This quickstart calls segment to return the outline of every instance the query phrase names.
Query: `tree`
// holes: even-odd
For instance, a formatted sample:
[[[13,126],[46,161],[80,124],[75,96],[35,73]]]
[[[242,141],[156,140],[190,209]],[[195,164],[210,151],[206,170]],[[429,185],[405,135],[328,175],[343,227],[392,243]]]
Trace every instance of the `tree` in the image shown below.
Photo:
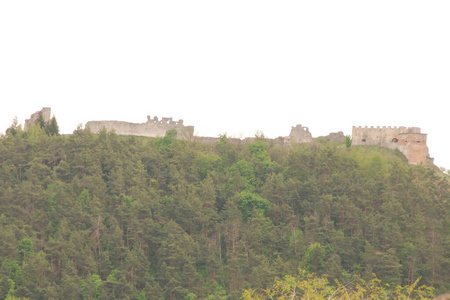
[[[50,122],[47,126],[48,130],[48,134],[52,136],[57,135],[59,135],[59,127],[56,120],[55,116],[54,115],[50,121]]]
[[[13,136],[13,137],[17,135],[18,133],[22,133],[22,128],[20,124],[18,124],[18,120],[17,117],[15,117],[10,127],[6,130],[6,134],[9,136]]]
[[[324,271],[326,254],[324,247],[319,243],[313,243],[308,246],[304,256],[301,263],[303,269],[309,272],[314,272],[312,273],[320,274]]]
[[[320,277],[308,273],[300,269],[297,276],[286,275],[283,279],[276,279],[274,284],[270,287],[260,292],[253,289],[248,289],[244,290],[241,300],[287,299],[293,300],[300,299],[351,299],[349,300],[366,299],[432,299],[434,295],[433,289],[426,286],[418,286],[419,278],[412,284],[405,286],[397,286],[392,290],[389,285],[382,285],[380,280],[375,277],[369,282],[356,278],[352,283],[345,285],[341,285],[338,281],[336,286],[331,285],[324,276]]]
[[[177,136],[177,130],[175,129],[169,129],[171,130],[167,130],[164,137],[158,139],[155,144],[157,149],[172,149],[173,147],[174,142]]]
[[[238,299],[245,288],[273,290],[272,278],[294,273],[300,263],[307,275],[295,275],[289,283],[280,279],[280,286],[300,297],[305,291],[298,282],[317,288],[316,296],[330,290],[337,297],[346,291],[352,297],[369,298],[369,292],[377,297],[406,298],[409,292],[401,288],[396,296],[396,284],[414,284],[421,275],[421,283],[435,287],[439,293],[449,290],[450,262],[446,250],[450,248],[448,213],[449,209],[450,185],[447,177],[424,166],[412,166],[394,152],[376,147],[349,147],[325,141],[281,147],[259,135],[254,142],[244,143],[221,137],[217,144],[208,144],[178,140],[171,130],[163,138],[125,137],[103,130],[97,134],[80,128],[68,136],[48,135],[37,123],[24,132],[15,124],[6,134],[0,138],[0,299],[11,296],[35,299],[79,299],[83,297],[111,299],[182,299],[188,295],[200,299]],[[328,280],[319,293],[320,279],[314,272]],[[409,297],[421,298],[413,291]],[[373,282],[373,272],[379,279]],[[334,283],[337,278],[344,286]]]
[[[82,299],[101,299],[102,295],[103,285],[103,283],[99,275],[95,274],[93,274],[89,276],[84,280],[82,280],[80,286],[81,288],[80,293],[82,297]]]
[[[46,122],[43,117],[42,113],[39,113],[38,120],[37,118],[36,123],[40,128],[44,129],[45,133],[49,136],[59,135],[59,127],[56,120],[55,116],[52,117],[52,119]]]
[[[270,204],[268,200],[261,197],[260,195],[246,191],[244,191],[236,195],[236,199],[239,204],[239,207],[244,218],[246,219],[250,218],[253,214],[253,210],[257,211],[261,216],[266,216]]]
[[[352,141],[351,136],[347,135],[345,138],[345,144],[347,148],[350,148],[352,144]]]
[[[25,239],[22,239],[18,246],[19,253],[20,257],[20,261],[23,262],[24,258],[25,258],[34,254],[34,243],[31,239],[27,238],[23,238]]]

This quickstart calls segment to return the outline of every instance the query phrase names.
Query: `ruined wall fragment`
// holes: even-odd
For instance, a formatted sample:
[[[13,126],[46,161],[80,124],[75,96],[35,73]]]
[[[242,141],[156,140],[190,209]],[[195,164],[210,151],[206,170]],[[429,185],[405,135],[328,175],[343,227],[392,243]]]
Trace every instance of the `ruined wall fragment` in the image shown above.
[[[25,120],[24,129],[26,132],[30,126],[36,123],[39,118],[39,117],[41,114],[45,123],[46,123],[50,122],[51,116],[51,108],[49,107],[43,107],[43,109],[34,113],[30,116],[30,118]]]

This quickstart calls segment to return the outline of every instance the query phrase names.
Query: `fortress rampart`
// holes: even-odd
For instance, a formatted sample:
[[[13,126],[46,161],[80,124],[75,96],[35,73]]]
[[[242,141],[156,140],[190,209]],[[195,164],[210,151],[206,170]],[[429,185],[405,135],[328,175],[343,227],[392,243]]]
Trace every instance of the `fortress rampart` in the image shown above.
[[[393,150],[398,150],[405,155],[409,163],[416,164],[425,164],[429,156],[427,144],[427,135],[422,133],[420,128],[416,127],[360,127],[353,126],[352,131],[352,144],[356,146],[374,145],[384,147]],[[152,118],[147,115],[147,122],[143,123],[133,123],[121,121],[90,121],[86,123],[85,128],[89,128],[92,132],[97,133],[104,128],[109,131],[113,130],[120,135],[128,135],[152,137],[162,137],[166,134],[167,130],[176,129],[178,139],[201,142],[202,143],[214,143],[220,140],[218,137],[208,137],[194,136],[194,126],[185,126],[182,120],[175,121],[171,118],[163,118],[160,120],[156,116]],[[321,138],[327,139],[334,142],[345,142],[345,137],[343,132],[331,133],[327,136],[313,138],[308,128],[300,124],[291,128],[290,136],[273,139],[274,143],[281,145],[293,143],[308,143]],[[30,118],[25,121],[25,130],[37,121],[41,114],[46,123],[50,120],[51,109],[45,106],[41,111],[35,112]],[[242,139],[230,138],[229,141],[235,144],[244,144],[255,140],[255,138],[248,138]]]
[[[361,127],[356,127],[354,126],[352,130],[352,143],[357,146],[366,145],[375,145],[387,148],[393,150],[398,150],[404,154],[408,160],[409,163],[416,164],[425,163],[428,156],[428,148],[426,144],[427,140],[427,135],[422,133],[420,128],[416,127]]]

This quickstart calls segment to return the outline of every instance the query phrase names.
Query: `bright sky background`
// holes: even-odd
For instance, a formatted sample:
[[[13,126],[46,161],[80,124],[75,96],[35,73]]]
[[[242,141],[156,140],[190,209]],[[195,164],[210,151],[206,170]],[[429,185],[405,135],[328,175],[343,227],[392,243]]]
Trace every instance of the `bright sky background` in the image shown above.
[[[429,150],[437,165],[450,169],[450,117],[450,1],[382,1],[299,1],[251,1],[241,0],[169,1],[83,1],[24,1],[0,0],[0,132],[5,132],[16,115],[21,123],[33,113],[45,106],[51,107],[62,133],[72,133],[78,125],[91,120],[117,120],[144,123],[147,115],[183,119],[186,125],[194,125],[196,134],[210,136],[226,133],[237,137],[253,136],[258,129],[268,137],[287,136],[295,124],[307,125],[314,137],[338,131],[351,134],[352,126],[408,126],[421,127],[423,133],[427,133]]]

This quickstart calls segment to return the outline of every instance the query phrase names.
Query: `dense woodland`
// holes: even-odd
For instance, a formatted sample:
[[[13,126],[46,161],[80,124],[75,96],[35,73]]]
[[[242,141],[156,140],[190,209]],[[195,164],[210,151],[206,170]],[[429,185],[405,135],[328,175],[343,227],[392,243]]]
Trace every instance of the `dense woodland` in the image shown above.
[[[231,143],[224,134],[215,145],[176,140],[176,131],[168,131],[165,137],[157,138],[124,137],[105,131],[98,134],[79,128],[70,135],[59,135],[55,120],[48,124],[38,123],[25,132],[14,122],[0,140],[0,298],[26,297],[38,299],[239,299],[247,289],[260,290],[272,286],[276,277],[299,274],[314,274],[328,280],[330,286],[350,283],[360,278],[371,282],[375,273],[382,286],[410,285],[420,277],[419,285],[434,287],[436,294],[450,290],[449,178],[433,169],[408,165],[401,153],[375,147],[355,147],[321,140],[313,143],[279,146],[259,134],[254,142],[242,145]]]

